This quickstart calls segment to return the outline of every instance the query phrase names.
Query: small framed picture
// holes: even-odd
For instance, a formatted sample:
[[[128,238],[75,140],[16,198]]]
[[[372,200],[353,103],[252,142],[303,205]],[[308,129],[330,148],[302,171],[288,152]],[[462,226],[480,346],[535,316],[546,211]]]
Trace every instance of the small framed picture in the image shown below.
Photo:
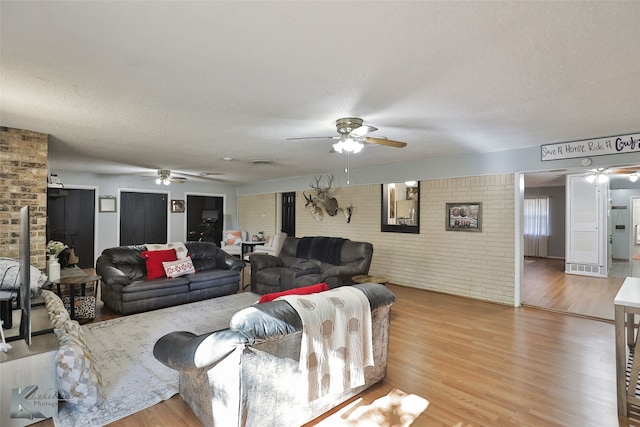
[[[482,232],[482,203],[478,202],[460,202],[458,203],[446,203],[446,208],[445,229],[448,231],[467,231]]]
[[[184,213],[185,211],[185,201],[183,200],[171,200],[171,212],[174,213]]]
[[[103,197],[99,197],[99,212],[117,212],[117,207],[116,198],[112,196],[105,196]]]

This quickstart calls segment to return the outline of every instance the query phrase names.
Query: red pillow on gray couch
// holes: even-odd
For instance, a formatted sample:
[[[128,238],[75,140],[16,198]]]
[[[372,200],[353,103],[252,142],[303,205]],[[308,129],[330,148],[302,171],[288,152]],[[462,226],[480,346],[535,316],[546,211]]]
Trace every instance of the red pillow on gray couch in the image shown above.
[[[177,259],[175,249],[167,249],[169,250],[146,251],[141,252],[142,258],[146,259],[147,279],[166,277],[166,274],[162,262],[176,261]]]
[[[259,303],[269,302],[279,297],[287,295],[305,295],[325,291],[330,289],[326,283],[318,283],[310,286],[295,288],[288,290],[284,291],[265,294],[260,297]]]

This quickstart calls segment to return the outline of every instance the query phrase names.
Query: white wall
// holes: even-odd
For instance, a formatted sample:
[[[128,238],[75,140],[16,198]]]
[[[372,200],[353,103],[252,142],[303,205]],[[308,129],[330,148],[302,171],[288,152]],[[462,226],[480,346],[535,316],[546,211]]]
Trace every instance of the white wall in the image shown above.
[[[501,151],[490,153],[477,153],[459,156],[428,159],[356,169],[351,169],[351,185],[379,184],[384,183],[443,178],[450,178],[487,175],[506,173],[529,172],[572,169],[580,173],[588,169],[580,165],[581,158],[564,160],[540,161],[540,145],[526,149]],[[296,177],[238,185],[237,190],[240,195],[294,191],[308,189],[309,183],[314,182],[314,175]],[[640,163],[640,152],[592,157],[593,163],[589,168],[615,165]],[[336,157],[335,164],[329,165],[326,172],[334,175],[334,187],[346,187],[343,159]]]
[[[81,173],[65,171],[51,171],[58,175],[64,185],[69,187],[80,186],[95,186],[97,196],[118,196],[120,190],[143,190],[168,192],[169,199],[186,200],[185,193],[212,193],[225,195],[226,201],[226,210],[224,214],[225,228],[237,228],[237,202],[235,185],[190,181],[183,184],[174,183],[168,186],[154,184],[154,180],[134,175],[112,175]],[[98,213],[96,225],[97,236],[96,251],[96,259],[105,248],[118,246],[118,217],[120,209],[120,200],[117,200],[117,213]],[[169,241],[186,241],[186,215],[182,213],[169,213]],[[170,202],[167,207],[170,209]]]
[[[352,203],[354,210],[349,224],[341,214],[331,217],[325,213],[322,221],[316,222],[305,207],[301,190],[296,195],[296,236],[334,236],[373,243],[374,251],[370,274],[383,276],[393,283],[511,305],[514,304],[517,267],[515,260],[515,198],[513,173],[482,176],[426,180],[421,182],[420,203],[420,234],[412,234],[381,232],[381,184],[355,185],[337,188],[333,193],[342,207]],[[445,231],[446,202],[481,202],[483,207],[483,232]],[[243,208],[252,211],[272,211],[276,198],[271,196],[267,199],[262,195],[240,196]],[[242,214],[240,227],[252,233],[258,231],[249,216],[245,225]]]

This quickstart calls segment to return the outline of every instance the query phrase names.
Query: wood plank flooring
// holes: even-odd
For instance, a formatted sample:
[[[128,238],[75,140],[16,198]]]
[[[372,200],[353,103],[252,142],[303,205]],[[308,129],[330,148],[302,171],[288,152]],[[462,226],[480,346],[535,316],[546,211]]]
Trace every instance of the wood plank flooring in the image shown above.
[[[640,426],[640,420],[617,417],[615,380],[614,327],[610,322],[526,307],[516,308],[389,284],[398,299],[392,310],[389,365],[384,381],[359,395],[367,405],[395,388],[424,397],[430,404],[426,410],[412,425],[419,426]],[[115,427],[150,426],[196,426],[201,425],[178,395],[169,400],[111,424]],[[585,311],[580,306],[588,307],[589,316],[602,312],[609,303],[603,293],[596,298],[602,307],[587,302],[569,303],[571,295],[557,291],[557,298],[566,302],[554,304],[552,286],[539,292],[539,298],[551,301],[550,305]],[[542,276],[535,281],[542,283],[561,281],[537,266],[525,266],[525,276],[532,274]],[[117,316],[99,308],[101,319]],[[570,286],[581,287],[579,280],[569,277]],[[37,424],[44,426],[53,426],[50,420]],[[338,408],[320,419],[330,417]],[[583,299],[592,300],[582,292]],[[306,426],[316,425],[318,419]]]
[[[613,301],[624,279],[623,273],[633,273],[631,269],[632,263],[617,263],[618,267],[613,269],[619,272],[618,277],[601,278],[568,274],[564,274],[564,260],[560,259],[538,258],[525,258],[522,286],[522,297],[523,305],[607,320],[612,322],[614,318],[614,308]],[[636,272],[640,274],[640,268],[635,268]]]

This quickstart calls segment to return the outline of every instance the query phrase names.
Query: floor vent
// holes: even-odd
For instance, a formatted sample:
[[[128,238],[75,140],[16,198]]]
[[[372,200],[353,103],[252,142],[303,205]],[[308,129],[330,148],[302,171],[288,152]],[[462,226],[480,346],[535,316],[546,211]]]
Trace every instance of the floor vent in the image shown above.
[[[605,267],[596,265],[588,264],[565,263],[565,272],[572,274],[580,274],[585,275],[596,276],[607,277],[607,271]]]

